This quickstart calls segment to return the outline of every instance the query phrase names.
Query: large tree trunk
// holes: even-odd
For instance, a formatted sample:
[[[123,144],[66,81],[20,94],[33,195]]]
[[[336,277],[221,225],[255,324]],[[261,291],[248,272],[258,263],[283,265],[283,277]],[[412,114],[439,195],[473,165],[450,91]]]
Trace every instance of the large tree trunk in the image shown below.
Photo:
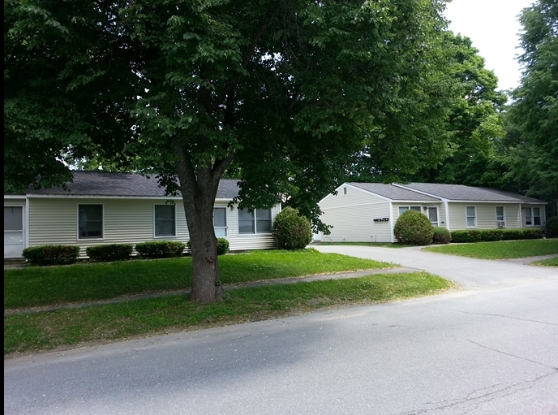
[[[217,240],[214,233],[213,218],[214,197],[204,194],[198,196],[194,202],[194,209],[187,205],[187,200],[183,197],[190,238],[193,271],[192,278],[191,300],[203,303],[209,303],[221,300],[221,287],[219,283],[218,258],[217,255]]]
[[[173,145],[176,152],[179,156],[176,162],[176,169],[183,202],[186,219],[189,232],[193,271],[192,276],[191,301],[199,302],[203,304],[221,301],[222,288],[220,283],[217,250],[217,239],[215,235],[213,223],[213,210],[220,177],[224,168],[217,169],[209,167],[194,167],[188,154],[180,144],[180,140],[174,139]]]

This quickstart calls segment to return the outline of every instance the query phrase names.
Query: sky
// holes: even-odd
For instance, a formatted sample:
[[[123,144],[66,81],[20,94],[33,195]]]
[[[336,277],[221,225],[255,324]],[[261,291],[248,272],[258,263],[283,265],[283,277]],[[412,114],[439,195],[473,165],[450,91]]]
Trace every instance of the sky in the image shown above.
[[[469,37],[472,41],[474,47],[479,50],[479,55],[485,59],[485,68],[494,71],[499,80],[498,89],[505,90],[516,88],[519,84],[521,69],[515,58],[520,52],[518,35],[522,28],[517,17],[523,8],[528,7],[533,4],[534,0],[452,0],[447,6],[445,14],[446,18],[451,21],[449,27],[454,33]]]

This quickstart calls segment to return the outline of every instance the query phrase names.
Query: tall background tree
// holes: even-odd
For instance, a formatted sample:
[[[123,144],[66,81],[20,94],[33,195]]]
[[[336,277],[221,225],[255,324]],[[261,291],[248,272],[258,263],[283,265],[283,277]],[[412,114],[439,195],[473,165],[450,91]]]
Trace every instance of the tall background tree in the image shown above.
[[[206,1],[153,0],[101,2],[39,0],[5,2],[5,182],[12,186],[53,186],[70,178],[66,164],[76,159],[102,157],[125,164],[132,160],[136,169],[156,176],[169,193],[181,190],[191,241],[193,269],[192,300],[206,303],[218,300],[218,266],[212,212],[219,179],[230,170],[240,174],[240,205],[252,208],[271,206],[288,193],[290,202],[308,216],[317,216],[316,201],[333,190],[349,169],[350,155],[364,149],[383,171],[394,175],[435,164],[447,149],[447,137],[439,126],[446,114],[449,84],[443,76],[443,51],[440,40],[445,26],[442,0],[393,0],[329,2],[293,1]]]
[[[546,194],[552,199],[558,199],[558,3],[553,0],[537,0],[531,7],[524,9],[520,17],[520,21],[524,29],[521,35],[521,44],[523,52],[518,59],[523,66],[523,74],[520,85],[513,93],[514,101],[510,108],[510,128],[514,133],[513,139],[509,143],[509,158],[511,177],[525,185],[524,189],[533,194]]]

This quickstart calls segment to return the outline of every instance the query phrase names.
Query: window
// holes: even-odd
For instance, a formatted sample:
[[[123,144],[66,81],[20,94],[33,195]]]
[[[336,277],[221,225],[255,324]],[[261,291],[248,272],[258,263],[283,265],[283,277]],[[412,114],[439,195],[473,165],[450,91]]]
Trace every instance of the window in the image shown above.
[[[175,205],[154,205],[154,219],[155,237],[163,237],[176,236],[176,226]]]
[[[476,227],[476,210],[475,206],[467,206],[466,209],[466,219],[467,227]]]
[[[504,208],[503,206],[499,206],[497,207],[496,208],[496,219],[498,222],[502,222],[505,221],[504,214]]]
[[[239,233],[242,234],[267,233],[271,233],[271,209],[257,209],[251,212],[246,209],[239,209]]]
[[[406,211],[409,210],[414,210],[420,212],[421,210],[420,206],[403,206],[399,207],[399,215],[400,215]]]
[[[437,207],[427,207],[428,217],[430,221],[434,227],[438,227],[438,211]]]
[[[541,217],[540,208],[525,208],[525,225],[528,226],[540,226],[541,224]]]
[[[344,187],[343,190],[344,194],[346,195],[348,192],[346,187]]]
[[[213,213],[213,221],[215,233],[216,237],[226,237],[227,235],[226,208],[214,208]]]
[[[22,207],[14,206],[7,206],[9,207],[4,206],[4,231],[20,231],[23,229],[22,222],[23,224],[22,218],[23,219]]]
[[[78,239],[99,239],[103,238],[103,205],[100,204],[96,205],[87,205],[78,205]]]

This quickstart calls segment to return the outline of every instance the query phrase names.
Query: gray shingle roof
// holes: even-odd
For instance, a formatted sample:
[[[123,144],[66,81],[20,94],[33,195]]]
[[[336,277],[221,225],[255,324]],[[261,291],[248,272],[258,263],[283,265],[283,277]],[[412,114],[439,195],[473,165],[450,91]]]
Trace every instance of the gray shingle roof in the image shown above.
[[[149,178],[136,174],[130,173],[96,172],[73,171],[73,182],[65,184],[70,191],[65,190],[60,187],[39,190],[29,189],[26,193],[29,195],[56,195],[79,196],[112,196],[135,197],[162,197],[166,196],[164,189],[158,186],[157,180],[154,175]],[[232,199],[238,195],[239,188],[237,179],[222,179],[219,185],[217,196],[218,199]]]
[[[368,191],[387,198],[395,201],[440,202],[439,198],[429,196],[395,186],[391,184],[373,183],[360,183],[352,182],[348,184],[366,191]]]
[[[454,201],[468,201],[491,202],[504,202],[527,203],[546,203],[543,201],[529,197],[493,189],[452,184],[416,183],[411,183],[402,186],[432,195]]]

